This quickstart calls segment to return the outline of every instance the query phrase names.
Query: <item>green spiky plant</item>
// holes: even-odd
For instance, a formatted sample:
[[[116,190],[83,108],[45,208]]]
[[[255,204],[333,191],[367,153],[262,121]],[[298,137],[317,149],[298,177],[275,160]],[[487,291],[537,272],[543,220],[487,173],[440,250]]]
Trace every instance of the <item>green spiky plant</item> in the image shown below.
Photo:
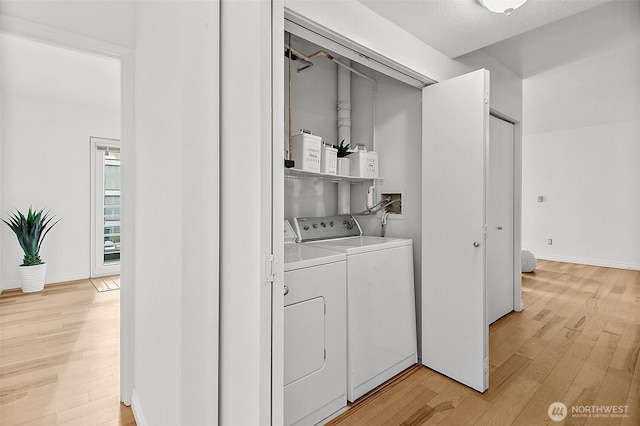
[[[42,209],[38,210],[30,207],[26,216],[18,210],[14,213],[9,213],[9,221],[2,219],[2,221],[8,225],[16,235],[19,243],[24,253],[23,262],[21,266],[31,266],[43,264],[43,262],[39,255],[40,248],[44,239],[47,234],[59,221],[52,222],[54,217]]]
[[[338,150],[337,155],[338,158],[342,158],[352,153],[348,150],[352,147],[350,143],[344,144],[345,142],[344,138],[340,143],[339,145],[333,145],[333,149],[334,148]]]

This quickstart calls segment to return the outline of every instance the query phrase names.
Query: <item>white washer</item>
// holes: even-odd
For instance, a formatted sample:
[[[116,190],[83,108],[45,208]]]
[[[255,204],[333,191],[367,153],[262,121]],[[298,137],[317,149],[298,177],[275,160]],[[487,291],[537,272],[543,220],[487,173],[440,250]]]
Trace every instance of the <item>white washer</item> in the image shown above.
[[[346,269],[345,254],[301,244],[286,244],[284,250],[285,261],[284,334],[284,425],[315,425],[347,406],[346,393],[347,380],[346,363]]]
[[[412,240],[380,237],[362,236],[358,223],[350,216],[336,216],[324,218],[295,218],[296,230],[302,241],[313,247],[323,248],[347,254],[347,399],[352,402],[417,362],[417,344]],[[325,235],[330,235],[330,239],[323,239]]]

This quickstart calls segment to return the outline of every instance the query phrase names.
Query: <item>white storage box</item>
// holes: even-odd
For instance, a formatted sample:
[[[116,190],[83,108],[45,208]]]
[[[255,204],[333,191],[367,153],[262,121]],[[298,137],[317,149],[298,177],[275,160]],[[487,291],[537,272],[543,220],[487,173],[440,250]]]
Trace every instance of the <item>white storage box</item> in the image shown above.
[[[321,137],[306,133],[302,133],[293,136],[292,143],[293,156],[291,157],[295,162],[294,167],[302,170],[319,173],[321,170],[321,155],[322,139]]]
[[[328,145],[322,145],[321,164],[321,172],[328,174],[336,174],[337,158],[337,154],[338,150]]]
[[[349,155],[351,162],[351,176],[366,178],[379,178],[379,168],[378,155],[376,152],[363,150],[357,150]]]

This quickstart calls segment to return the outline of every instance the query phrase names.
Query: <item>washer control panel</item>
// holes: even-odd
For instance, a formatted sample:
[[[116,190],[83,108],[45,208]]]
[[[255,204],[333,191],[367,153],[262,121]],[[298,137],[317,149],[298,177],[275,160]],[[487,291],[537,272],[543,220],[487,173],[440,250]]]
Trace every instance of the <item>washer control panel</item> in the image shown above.
[[[361,229],[358,223],[352,215],[338,215],[337,216],[319,217],[295,218],[294,223],[295,231],[298,236],[298,242],[358,236],[362,235]]]

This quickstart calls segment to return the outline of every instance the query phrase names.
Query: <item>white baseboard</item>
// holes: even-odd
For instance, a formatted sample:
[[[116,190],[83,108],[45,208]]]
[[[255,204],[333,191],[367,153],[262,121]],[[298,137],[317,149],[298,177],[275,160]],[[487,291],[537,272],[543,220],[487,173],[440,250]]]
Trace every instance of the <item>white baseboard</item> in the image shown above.
[[[86,279],[90,278],[84,273],[70,273],[68,274],[61,274],[51,275],[47,274],[45,286],[52,284]],[[11,289],[17,289],[21,287],[20,279],[16,280],[12,280],[4,282],[0,287],[0,292]]]
[[[138,398],[134,388],[132,392],[131,402],[131,406],[137,426],[146,426],[148,425]]]
[[[540,253],[533,253],[538,259],[562,262],[580,264],[613,268],[619,269],[636,270],[640,270],[640,264],[594,259],[589,259],[566,256],[562,256]]]
[[[13,281],[9,281],[2,283],[2,285],[0,289],[0,292],[6,290],[12,289],[16,289],[21,287],[21,284],[19,280],[11,280]]]

